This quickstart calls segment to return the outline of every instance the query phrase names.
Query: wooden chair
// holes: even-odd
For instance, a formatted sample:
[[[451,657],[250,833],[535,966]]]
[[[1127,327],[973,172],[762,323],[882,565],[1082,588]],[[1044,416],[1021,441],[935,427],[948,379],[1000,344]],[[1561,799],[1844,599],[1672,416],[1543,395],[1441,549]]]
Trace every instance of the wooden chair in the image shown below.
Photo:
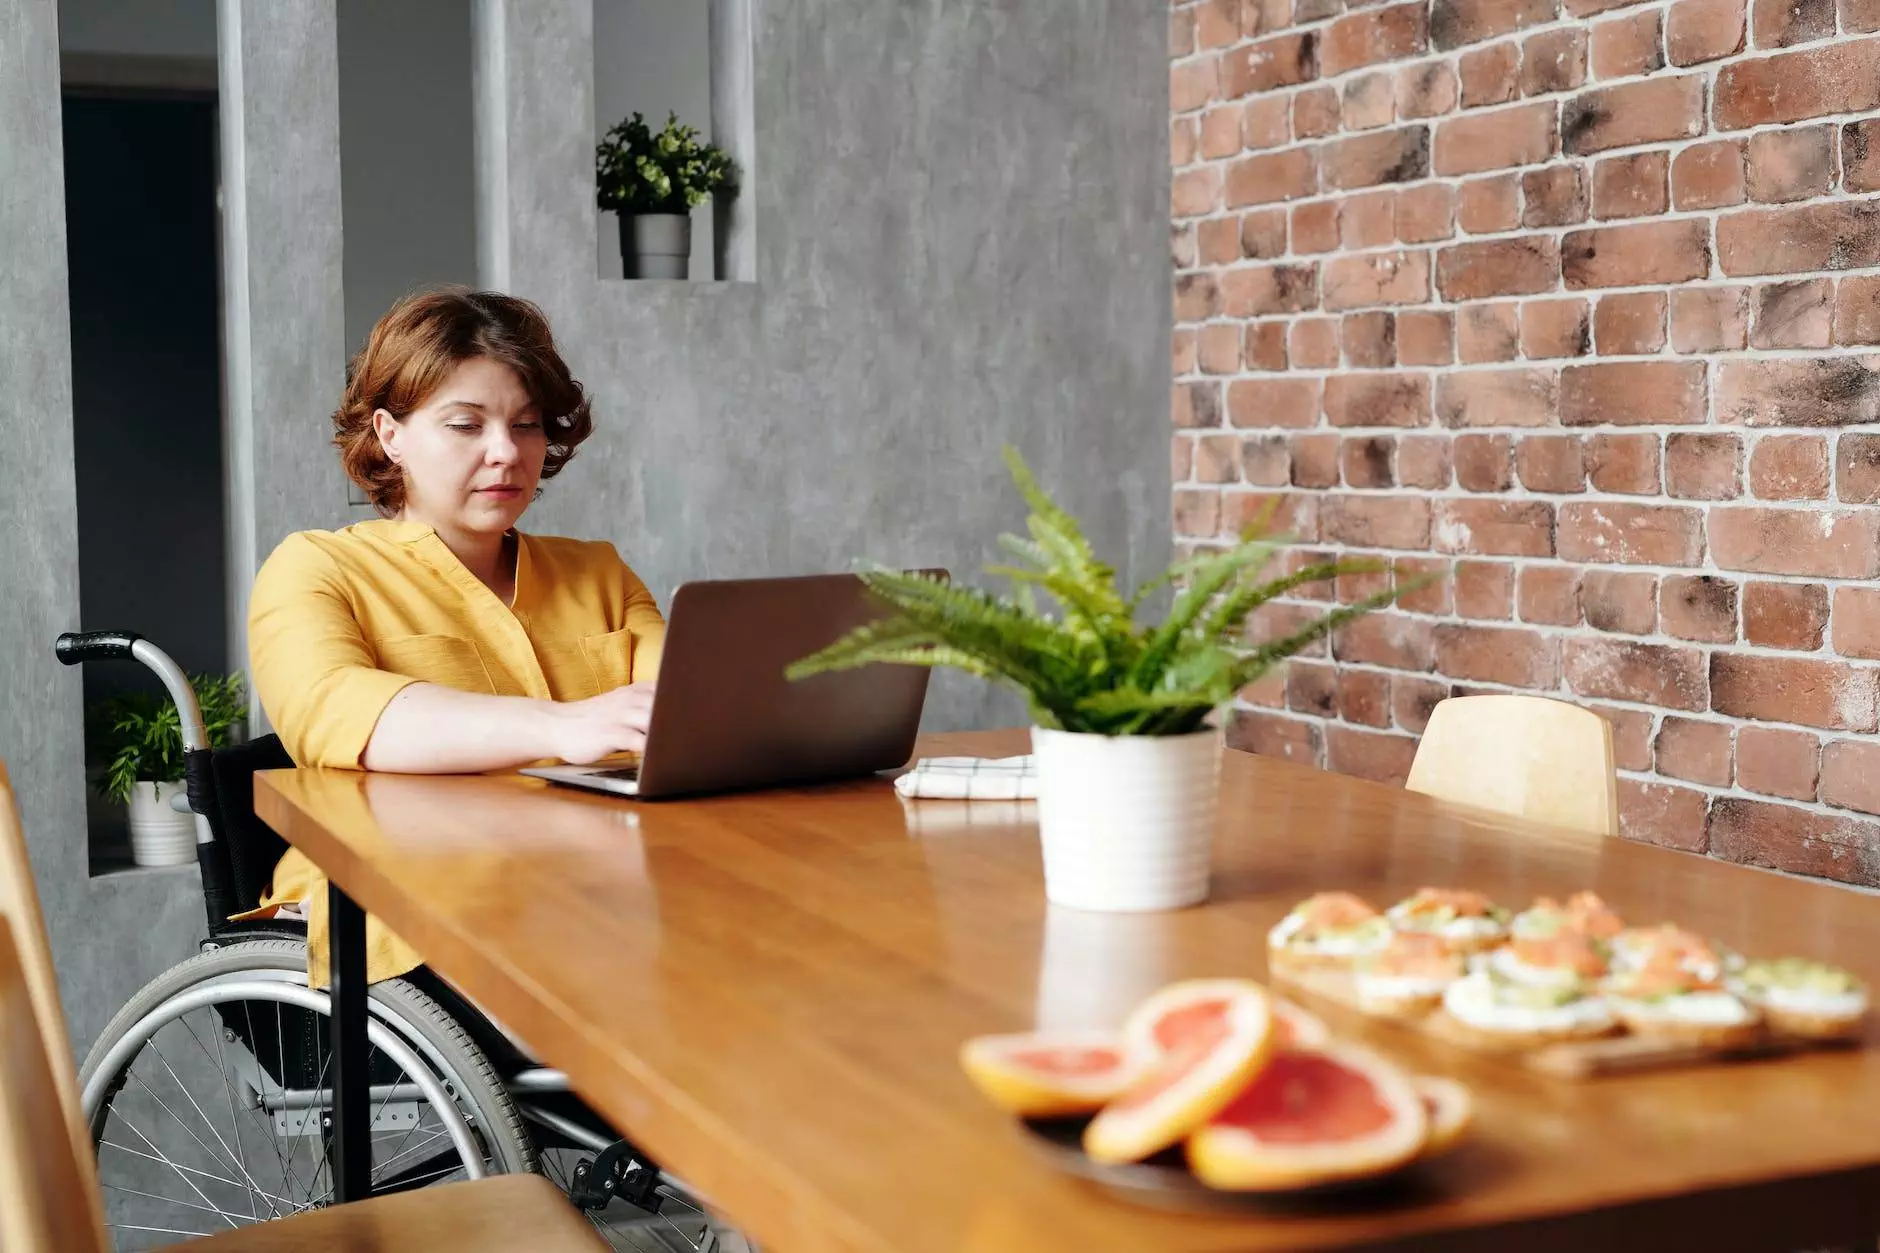
[[[1447,699],[1436,705],[1415,755],[1406,785],[1407,789],[1457,803],[1594,834],[1618,835],[1617,784],[1610,724],[1596,713],[1561,701],[1523,695],[1488,695]]]
[[[7,1253],[108,1253],[106,1233],[89,1136],[84,1133],[67,1039],[39,908],[29,872],[14,798],[0,764],[0,1248]],[[473,1253],[521,1250],[544,1253],[606,1253],[606,1247],[587,1220],[545,1177],[513,1174],[410,1191],[231,1230],[170,1249],[198,1253],[384,1253],[445,1248]]]

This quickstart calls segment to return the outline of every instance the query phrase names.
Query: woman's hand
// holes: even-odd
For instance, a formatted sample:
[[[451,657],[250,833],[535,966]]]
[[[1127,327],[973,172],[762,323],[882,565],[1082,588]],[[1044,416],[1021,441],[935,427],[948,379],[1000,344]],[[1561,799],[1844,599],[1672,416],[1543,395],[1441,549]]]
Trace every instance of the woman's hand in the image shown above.
[[[587,764],[615,753],[643,751],[654,699],[655,683],[641,682],[617,688],[592,698],[555,705],[549,754],[571,764]]]

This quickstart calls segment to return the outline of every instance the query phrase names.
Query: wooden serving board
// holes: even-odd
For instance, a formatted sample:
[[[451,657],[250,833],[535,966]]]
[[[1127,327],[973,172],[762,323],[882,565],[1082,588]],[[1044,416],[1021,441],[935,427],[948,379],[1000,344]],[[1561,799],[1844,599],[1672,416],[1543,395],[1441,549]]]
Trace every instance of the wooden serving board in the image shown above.
[[[1440,1008],[1424,1014],[1379,1014],[1361,1006],[1350,971],[1336,969],[1284,970],[1271,970],[1272,981],[1294,991],[1376,1018],[1393,1021],[1470,1052],[1501,1057],[1557,1078],[1584,1079],[1614,1074],[1785,1054],[1814,1048],[1847,1047],[1846,1043],[1819,1041],[1765,1031],[1755,1042],[1726,1049],[1623,1033],[1586,1040],[1531,1047],[1515,1045],[1497,1048],[1464,1028]]]

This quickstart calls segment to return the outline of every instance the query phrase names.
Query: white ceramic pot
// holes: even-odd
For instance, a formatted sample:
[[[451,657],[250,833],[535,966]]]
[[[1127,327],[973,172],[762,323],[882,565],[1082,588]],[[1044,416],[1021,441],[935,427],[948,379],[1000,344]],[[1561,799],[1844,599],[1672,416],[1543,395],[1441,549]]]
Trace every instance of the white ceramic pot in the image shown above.
[[[688,279],[691,247],[691,217],[683,214],[623,214],[619,217],[624,277],[635,279]]]
[[[134,786],[129,804],[129,823],[133,860],[138,866],[165,866],[189,863],[196,859],[197,828],[195,815],[189,812],[179,813],[172,808],[172,798],[184,793],[183,783],[158,783],[139,781]]]
[[[1038,773],[1038,809],[1047,897],[1051,903],[1084,910],[1131,912],[1174,909],[1200,902],[1208,895],[1222,747],[1221,732],[1211,729],[1180,737],[1110,737],[1034,728],[1032,738]]]

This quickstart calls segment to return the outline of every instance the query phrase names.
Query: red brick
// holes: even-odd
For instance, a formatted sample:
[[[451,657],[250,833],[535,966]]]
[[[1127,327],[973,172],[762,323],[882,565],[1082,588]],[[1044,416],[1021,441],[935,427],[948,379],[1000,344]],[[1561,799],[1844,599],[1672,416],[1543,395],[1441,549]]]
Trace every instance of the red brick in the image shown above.
[[[1594,568],[1585,571],[1581,580],[1580,602],[1586,624],[1598,630],[1631,634],[1652,634],[1657,624],[1657,578],[1649,574]]]
[[[1712,643],[1733,643],[1737,638],[1737,585],[1729,580],[1709,575],[1667,575],[1661,581],[1659,606],[1661,626],[1665,634],[1681,639]]]
[[[1286,338],[1286,324],[1277,320],[1247,324],[1243,346],[1243,357],[1248,370],[1281,371],[1287,369]]]
[[[1782,202],[1806,199],[1827,193],[1834,180],[1833,127],[1826,124],[1759,132],[1749,138],[1747,153],[1747,187],[1751,199],[1762,202]],[[1785,6],[1792,0],[1782,0]]]
[[[1429,25],[1431,43],[1439,50],[1450,50],[1553,21],[1558,15],[1558,0],[1434,0]]]
[[[1708,694],[1703,651],[1697,649],[1595,637],[1576,637],[1565,640],[1563,655],[1565,675],[1569,688],[1580,695],[1645,703],[1671,709],[1695,711],[1706,709]]]
[[[1454,592],[1456,612],[1461,617],[1479,620],[1509,620],[1513,614],[1514,567],[1508,562],[1457,562],[1454,577]]]
[[[1173,216],[1180,218],[1197,217],[1213,212],[1219,206],[1221,187],[1219,173],[1215,167],[1206,166],[1175,173],[1171,186],[1171,209]]]
[[[1227,166],[1224,203],[1232,207],[1288,200],[1313,194],[1318,189],[1318,170],[1315,155],[1309,148],[1294,148],[1242,158]]]
[[[1170,86],[1170,102],[1172,111],[1178,113],[1189,112],[1201,107],[1214,98],[1218,89],[1218,65],[1215,57],[1207,57],[1174,66],[1171,71]]]
[[[1295,368],[1335,368],[1339,363],[1336,321],[1328,318],[1300,319],[1292,325],[1288,340],[1289,357]]]
[[[1635,435],[1601,434],[1588,437],[1585,448],[1585,463],[1588,476],[1594,490],[1616,494],[1657,495],[1661,492],[1659,437],[1654,434]]]
[[[1679,152],[1672,162],[1670,174],[1672,201],[1679,210],[1727,207],[1742,203],[1746,199],[1745,144],[1739,139],[1696,144]]]
[[[1737,731],[1737,785],[1745,790],[1810,802],[1816,798],[1820,767],[1820,742],[1813,734],[1779,728],[1744,725]]]
[[[1242,129],[1243,107],[1237,103],[1211,108],[1202,115],[1199,133],[1199,153],[1203,158],[1216,159],[1236,154],[1242,149]]]
[[[1832,114],[1863,113],[1880,106],[1880,42],[1861,39],[1775,56],[1735,62],[1719,70],[1714,89],[1714,121],[1719,130],[1734,130],[1779,122],[1792,122]]]
[[[1272,259],[1282,255],[1286,249],[1287,227],[1287,212],[1283,209],[1254,210],[1241,215],[1239,222],[1240,251],[1243,257],[1250,259]]]
[[[1670,284],[1704,277],[1709,271],[1710,255],[1707,224],[1700,220],[1678,220],[1576,230],[1565,234],[1560,246],[1561,269],[1568,289]]]
[[[1322,610],[1314,606],[1283,602],[1273,602],[1260,607],[1249,619],[1246,637],[1248,643],[1259,644],[1285,638],[1299,633],[1318,619]],[[1329,656],[1329,648],[1324,640],[1317,640],[1302,649],[1300,656],[1319,657]],[[1281,699],[1272,704],[1283,704],[1283,684],[1279,688]]]
[[[1590,352],[1591,343],[1586,301],[1577,298],[1527,301],[1521,304],[1521,350],[1524,355],[1534,359],[1580,356]]]
[[[1751,346],[1758,348],[1826,348],[1831,342],[1834,292],[1832,280],[1816,279],[1759,285],[1752,294],[1752,315]]]
[[[1429,299],[1430,267],[1427,253],[1418,250],[1336,257],[1325,264],[1323,306],[1330,311],[1372,306],[1421,303]]]
[[[1572,493],[1584,490],[1585,474],[1580,437],[1567,435],[1537,435],[1523,437],[1516,450],[1516,469],[1523,486],[1530,491],[1552,493]]]
[[[1193,329],[1177,328],[1172,332],[1171,342],[1172,374],[1179,376],[1195,372],[1197,365],[1196,333]]]
[[[1293,251],[1303,254],[1331,252],[1338,247],[1337,210],[1336,202],[1327,200],[1299,206],[1291,211],[1291,234]]]
[[[1395,229],[1397,237],[1404,242],[1429,242],[1451,238],[1455,229],[1455,193],[1447,185],[1431,183],[1404,189],[1398,193],[1395,203]]]
[[[1845,189],[1851,192],[1880,190],[1880,141],[1880,119],[1867,119],[1844,124],[1841,133],[1841,157]]]
[[[1563,367],[1560,385],[1560,421],[1565,425],[1702,423],[1705,419],[1705,368],[1703,362],[1668,361],[1660,362],[1607,362]]]
[[[1392,549],[1422,549],[1428,546],[1430,531],[1430,505],[1428,500],[1417,497],[1365,496],[1332,496],[1325,500],[1321,512],[1322,533],[1327,540],[1358,547]]]
[[[1745,0],[1678,0],[1669,7],[1666,25],[1667,56],[1672,64],[1682,67],[1710,61],[1733,55],[1743,49],[1745,30]]]
[[[1237,481],[1239,477],[1240,439],[1232,434],[1204,435],[1189,442],[1194,454],[1194,476],[1199,482],[1217,484]]]
[[[1511,40],[1464,52],[1458,62],[1461,102],[1464,109],[1509,102],[1517,97],[1520,61],[1519,46]]]
[[[1172,120],[1170,130],[1171,167],[1177,169],[1190,164],[1196,160],[1198,148],[1198,119],[1192,117],[1178,117]]]
[[[1843,277],[1838,281],[1833,319],[1835,343],[1847,345],[1868,345],[1880,343],[1880,277]]]
[[[1752,452],[1749,463],[1749,481],[1753,494],[1764,499],[1824,500],[1828,494],[1830,477],[1827,442],[1822,436],[1772,435],[1759,440]]]
[[[1384,426],[1398,427],[1427,425],[1430,420],[1431,407],[1429,378],[1422,374],[1365,374],[1336,374],[1326,380],[1324,399],[1325,417],[1331,425],[1341,427],[1361,427]]]
[[[1702,561],[1705,542],[1702,513],[1691,507],[1602,502],[1564,502],[1559,509],[1557,542],[1561,557],[1571,560],[1604,563],[1696,566]]]
[[[1302,140],[1320,137],[1335,133],[1339,129],[1341,118],[1341,100],[1338,90],[1330,85],[1302,90],[1292,98],[1292,127],[1295,137]]]
[[[1326,726],[1326,766],[1329,771],[1400,787],[1408,775],[1417,744],[1416,739],[1410,736],[1370,731],[1339,725]]]
[[[1238,380],[1228,387],[1228,414],[1231,425],[1241,428],[1262,427],[1281,427],[1302,428],[1316,425],[1320,407],[1320,385],[1317,380],[1300,378]]]
[[[1226,743],[1231,748],[1310,766],[1319,766],[1323,734],[1318,725],[1307,720],[1236,708],[1226,731]]]
[[[1545,426],[1554,424],[1557,399],[1556,374],[1546,369],[1510,369],[1448,373],[1437,375],[1435,407],[1437,419],[1447,427],[1490,426]]]
[[[1398,479],[1403,486],[1431,490],[1442,490],[1449,486],[1451,474],[1450,440],[1443,436],[1405,436],[1398,444],[1397,467]]]
[[[1665,477],[1668,494],[1675,498],[1705,500],[1732,500],[1742,493],[1742,458],[1740,444],[1735,436],[1705,433],[1676,432],[1665,437]]]
[[[1194,51],[1196,39],[1196,14],[1194,10],[1177,10],[1170,13],[1169,48],[1170,58],[1181,58]]]
[[[1543,32],[1527,38],[1522,44],[1521,90],[1523,95],[1539,95],[1576,89],[1585,82],[1588,59],[1588,38],[1585,29],[1577,25]]]
[[[1497,362],[1514,360],[1518,347],[1518,315],[1516,306],[1512,301],[1492,304],[1473,304],[1462,306],[1459,312],[1457,326],[1459,359],[1465,363]]]
[[[1811,651],[1819,649],[1827,626],[1829,609],[1827,588],[1823,585],[1752,581],[1743,588],[1743,626],[1745,639],[1752,644],[1772,648]]]
[[[1283,29],[1297,20],[1301,22],[1312,20],[1310,10],[1313,6],[1313,0],[1302,0],[1296,5],[1290,0],[1245,0],[1242,6],[1242,35],[1246,38],[1253,38]]]
[[[1711,708],[1728,716],[1771,722],[1785,722],[1836,730],[1873,731],[1880,720],[1880,691],[1875,682],[1880,673],[1839,662],[1799,657],[1775,657],[1717,652],[1710,659]]]
[[[1740,506],[1718,506],[1711,511],[1709,526],[1712,559],[1719,568],[1763,573],[1834,578],[1865,579],[1880,575],[1880,518],[1871,511],[1788,509]]]
[[[1395,364],[1395,318],[1390,312],[1372,311],[1347,315],[1342,319],[1340,335],[1347,364],[1357,368],[1382,368]]]
[[[1560,659],[1558,641],[1538,632],[1521,628],[1439,624],[1434,629],[1437,671],[1451,677],[1525,688],[1551,689],[1559,682]]]
[[[1398,69],[1396,77],[1396,98],[1399,115],[1407,120],[1434,117],[1450,112],[1456,107],[1458,99],[1458,81],[1454,70],[1448,62],[1436,61]]]
[[[1242,439],[1240,450],[1240,475],[1246,482],[1262,486],[1274,487],[1287,485],[1291,480],[1291,463],[1288,441],[1281,435]]]
[[[1415,125],[1370,133],[1327,142],[1321,149],[1322,183],[1327,190],[1341,190],[1412,181],[1425,177],[1429,172],[1429,138],[1427,125]]]
[[[1784,274],[1814,270],[1839,270],[1880,265],[1880,201],[1841,200],[1768,210],[1747,210],[1721,217],[1717,224],[1717,247],[1720,266],[1726,275]]]
[[[1300,312],[1315,307],[1318,299],[1318,266],[1310,264],[1277,264],[1233,267],[1220,274],[1220,311],[1230,317],[1242,318],[1280,313]]]
[[[1207,274],[1182,274],[1175,277],[1173,288],[1173,311],[1176,322],[1196,322],[1215,316],[1222,310],[1219,289],[1214,276]]]
[[[1219,426],[1221,421],[1220,392],[1218,385],[1210,382],[1194,382],[1185,384],[1177,384],[1173,389],[1171,410],[1173,425],[1182,428]]]
[[[1346,82],[1341,94],[1341,117],[1346,130],[1367,130],[1389,125],[1395,120],[1394,88],[1390,75],[1379,72],[1363,75]]]
[[[1345,722],[1375,727],[1391,726],[1391,681],[1389,675],[1381,672],[1350,669],[1342,669],[1337,673],[1337,715]]]
[[[1748,297],[1744,288],[1723,289],[1688,289],[1673,292],[1671,302],[1671,347],[1678,353],[1716,352],[1743,348],[1747,341]]]
[[[1190,478],[1193,467],[1193,451],[1196,445],[1196,441],[1184,438],[1178,433],[1172,437],[1171,461],[1172,483],[1182,483]]]
[[[1316,60],[1317,32],[1307,31],[1267,38],[1222,54],[1221,71],[1221,94],[1224,99],[1234,99],[1270,91],[1276,88],[1308,82],[1317,76]]]
[[[1873,0],[1840,0],[1840,21],[1843,32],[1871,32],[1880,29],[1880,5]]]
[[[1448,698],[1450,685],[1439,681],[1394,674],[1391,685],[1392,705],[1394,719],[1398,727],[1418,735],[1425,729],[1435,705]]]
[[[1217,490],[1185,490],[1177,488],[1172,495],[1173,524],[1176,535],[1201,536],[1214,536],[1220,530],[1220,496]]]
[[[1570,155],[1583,155],[1609,149],[1696,137],[1704,131],[1703,76],[1695,75],[1660,77],[1584,92],[1564,105],[1560,125],[1562,149]]]
[[[1541,101],[1509,108],[1446,119],[1437,125],[1434,149],[1434,172],[1439,175],[1449,176],[1543,163],[1556,152],[1555,105],[1550,101]]]
[[[1439,251],[1437,266],[1437,286],[1445,300],[1457,301],[1542,292],[1557,286],[1561,263],[1554,239],[1543,235],[1518,238],[1458,244]]]
[[[1462,499],[1439,501],[1434,530],[1436,550],[1447,553],[1537,557],[1554,556],[1554,523],[1552,506],[1544,502],[1485,499]]]
[[[1356,620],[1339,629],[1333,637],[1332,652],[1339,661],[1380,666],[1396,670],[1427,671],[1433,666],[1434,650],[1431,626],[1427,620],[1396,612],[1376,612]]]
[[[1756,45],[1760,49],[1785,47],[1832,36],[1835,32],[1836,18],[1834,0],[1752,0],[1751,24]]]
[[[1239,372],[1241,331],[1237,325],[1226,323],[1214,323],[1200,328],[1198,339],[1198,359],[1202,372],[1212,374],[1230,374]]]
[[[1203,220],[1194,225],[1199,264],[1213,266],[1231,264],[1241,258],[1240,241],[1240,224],[1236,218],[1230,216]]]
[[[1880,436],[1848,433],[1838,438],[1835,479],[1837,498],[1844,502],[1868,504],[1880,502]]]
[[[1622,778],[1618,781],[1621,836],[1627,839],[1691,853],[1703,853],[1708,846],[1706,818],[1710,798],[1703,791],[1667,784]]]
[[[1400,593],[1396,606],[1408,613],[1447,615],[1453,610],[1453,565],[1448,559],[1432,557],[1398,556],[1392,559],[1393,578],[1406,589]]]
[[[1428,46],[1427,11],[1421,3],[1407,3],[1384,8],[1365,9],[1339,19],[1325,30],[1319,52],[1320,72],[1327,77],[1368,65],[1400,60],[1421,52]]]
[[[1844,816],[1821,814],[1787,805],[1725,795],[1716,799],[1708,821],[1710,855],[1735,862],[1860,884],[1872,884],[1880,844],[1880,825]]]
[[[1354,488],[1390,488],[1396,486],[1394,467],[1396,442],[1393,436],[1368,436],[1364,437],[1346,437],[1340,444],[1340,464],[1345,483]]]
[[[1223,528],[1238,535],[1256,524],[1268,533],[1282,535],[1301,542],[1315,542],[1318,538],[1318,496],[1297,492],[1261,492],[1237,490],[1223,492],[1222,505]]]
[[[1330,717],[1334,713],[1336,701],[1337,670],[1332,665],[1295,661],[1286,667],[1286,707],[1293,711],[1320,717]]]
[[[1839,587],[1834,593],[1831,641],[1834,650],[1845,657],[1880,661],[1880,590],[1854,587]]]
[[[1472,180],[1462,185],[1457,198],[1456,220],[1462,230],[1471,234],[1494,233],[1513,229],[1519,222],[1518,184],[1513,173]]]
[[[1506,490],[1512,483],[1512,446],[1509,436],[1503,435],[1466,434],[1457,437],[1453,450],[1457,483],[1463,490],[1475,492],[1497,492]]]
[[[1655,354],[1665,346],[1667,300],[1664,292],[1630,292],[1602,297],[1598,303],[1595,316],[1595,340],[1599,353],[1611,355]]]
[[[1790,426],[1821,427],[1880,422],[1880,357],[1823,357],[1725,361],[1720,368],[1716,420],[1752,426]]]
[[[1667,156],[1662,150],[1600,159],[1594,167],[1591,208],[1594,218],[1604,219],[1646,216],[1665,212],[1669,206]]]
[[[1657,9],[1648,10],[1600,22],[1593,26],[1591,38],[1591,64],[1593,76],[1602,80],[1646,74],[1661,68],[1665,64],[1663,52],[1662,15]]]
[[[1578,625],[1581,620],[1579,598],[1580,572],[1576,567],[1529,565],[1522,568],[1519,575],[1517,596],[1519,617],[1525,622],[1569,626]]]
[[[1880,812],[1880,745],[1847,740],[1829,742],[1822,755],[1819,783],[1819,799],[1828,804],[1872,814]]]
[[[1339,437],[1328,432],[1291,436],[1287,442],[1291,486],[1310,489],[1336,487],[1340,481]]]
[[[1666,716],[1655,742],[1655,768],[1659,774],[1718,787],[1729,787],[1734,773],[1734,748],[1731,724],[1670,716]]]
[[[1204,49],[1224,47],[1237,42],[1240,36],[1240,5],[1233,0],[1206,0],[1195,8],[1199,46]]]
[[[1562,164],[1523,171],[1522,190],[1524,205],[1522,224],[1528,227],[1571,225],[1586,220],[1589,206],[1588,189],[1582,166]]]
[[[1244,104],[1242,114],[1241,143],[1243,147],[1254,150],[1284,147],[1291,140],[1290,113],[1290,102],[1283,96],[1254,97]]]

